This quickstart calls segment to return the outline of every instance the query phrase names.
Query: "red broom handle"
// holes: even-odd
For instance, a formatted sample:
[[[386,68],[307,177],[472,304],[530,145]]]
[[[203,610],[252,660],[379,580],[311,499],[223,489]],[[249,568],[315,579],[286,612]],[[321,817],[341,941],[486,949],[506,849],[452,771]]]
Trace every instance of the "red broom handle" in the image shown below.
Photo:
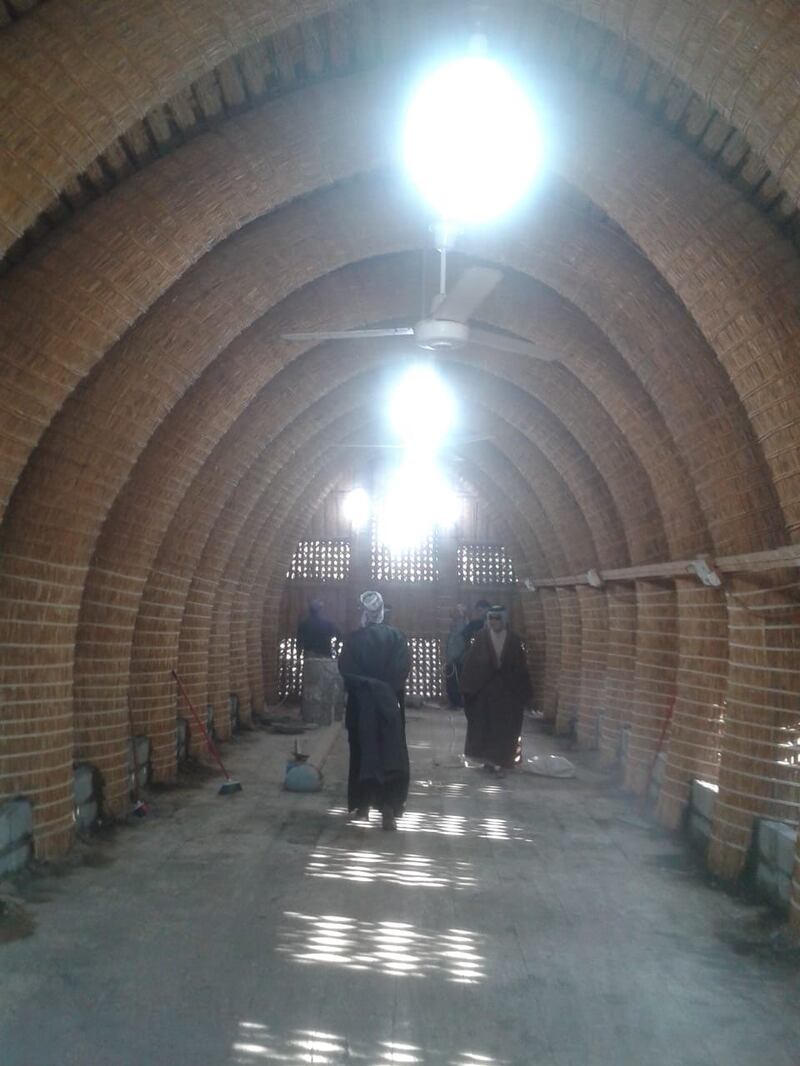
[[[661,751],[666,733],[670,723],[675,703],[677,697],[673,697],[669,704],[662,726],[658,742],[649,770],[646,785],[643,794],[643,801],[646,802],[648,797],[658,757]]]
[[[176,671],[173,669],[171,672],[178,685],[179,690],[188,706],[204,738],[208,750],[220,767],[226,778],[231,779],[223,763],[218,750],[212,740],[202,720],[187,693]]]

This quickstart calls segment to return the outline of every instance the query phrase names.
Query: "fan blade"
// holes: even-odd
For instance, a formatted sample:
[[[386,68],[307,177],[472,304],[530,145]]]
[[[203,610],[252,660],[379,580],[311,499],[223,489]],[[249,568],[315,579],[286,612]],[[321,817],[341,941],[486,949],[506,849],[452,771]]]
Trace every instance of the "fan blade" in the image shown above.
[[[400,327],[396,328],[371,329],[344,331],[333,331],[303,332],[282,334],[282,339],[289,341],[316,341],[362,339],[403,336],[413,336],[414,332],[413,327]]]
[[[452,321],[467,322],[501,280],[503,274],[499,270],[487,267],[469,267],[462,273],[452,290],[432,312],[432,317]]]
[[[522,355],[544,362],[552,362],[558,359],[557,355],[521,339],[487,330],[470,327],[469,336],[469,342],[480,346]]]

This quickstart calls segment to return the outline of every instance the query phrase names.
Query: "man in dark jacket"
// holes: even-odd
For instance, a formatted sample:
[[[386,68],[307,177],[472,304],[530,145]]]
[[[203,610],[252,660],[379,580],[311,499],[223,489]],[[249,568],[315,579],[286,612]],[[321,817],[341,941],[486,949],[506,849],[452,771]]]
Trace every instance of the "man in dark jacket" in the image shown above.
[[[309,602],[309,614],[298,626],[297,634],[298,650],[308,655],[331,659],[334,655],[333,640],[339,637],[339,631],[335,625],[326,618],[323,613],[323,604],[321,600],[315,599]]]
[[[451,613],[451,624],[446,643],[445,652],[445,686],[450,708],[462,707],[463,703],[459,682],[459,677],[462,667],[467,645],[464,634],[466,611],[462,605],[458,604]]]
[[[460,680],[467,720],[465,756],[482,760],[486,769],[498,772],[515,765],[518,760],[524,708],[531,697],[531,686],[525,653],[520,637],[507,628],[505,607],[499,606],[489,608],[485,628],[477,634],[466,654]]]
[[[346,638],[339,659],[339,669],[344,679],[347,692],[346,724],[350,750],[350,762],[348,784],[348,809],[362,819],[368,819],[371,806],[381,811],[384,831],[397,829],[396,819],[403,811],[409,788],[409,764],[401,697],[411,664],[408,642],[400,631],[383,623],[383,600],[378,592],[366,592],[360,597],[362,608],[361,627]]]
[[[473,609],[471,620],[464,627],[462,632],[466,647],[469,647],[478,633],[484,629],[486,618],[486,614],[489,609],[490,605],[486,600],[479,600]]]

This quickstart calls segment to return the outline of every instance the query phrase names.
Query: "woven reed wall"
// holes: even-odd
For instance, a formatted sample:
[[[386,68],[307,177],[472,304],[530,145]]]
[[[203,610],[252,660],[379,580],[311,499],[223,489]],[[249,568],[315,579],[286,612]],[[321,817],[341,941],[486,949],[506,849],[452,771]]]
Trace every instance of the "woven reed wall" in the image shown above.
[[[419,249],[426,241],[424,220],[389,171],[392,150],[385,134],[398,91],[386,61],[453,16],[451,3],[271,2],[165,4],[157,22],[131,0],[88,6],[67,0],[35,8],[0,35],[0,86],[8,103],[0,120],[0,251],[25,235],[26,247],[0,278],[0,640],[0,794],[34,797],[38,854],[59,854],[70,844],[73,757],[101,767],[113,810],[125,809],[127,744],[131,729],[151,737],[155,778],[174,775],[176,696],[168,671],[177,664],[198,704],[211,704],[220,735],[228,729],[228,693],[238,692],[245,717],[272,690],[281,586],[291,548],[342,471],[338,444],[364,422],[389,354],[286,348],[277,338],[286,327],[337,328],[405,318],[419,306]],[[502,264],[508,275],[480,315],[559,354],[556,365],[464,351],[449,369],[475,430],[492,441],[470,450],[462,472],[506,521],[520,575],[542,578],[693,556],[767,550],[797,539],[800,405],[797,210],[800,187],[800,115],[787,73],[800,69],[800,35],[789,4],[740,5],[735,20],[723,0],[710,0],[701,16],[679,0],[661,4],[505,4],[496,29],[538,57],[551,46],[559,61],[547,74],[561,111],[558,168],[510,228],[464,236],[459,252]],[[658,812],[667,826],[679,823],[693,776],[719,783],[709,863],[725,877],[740,872],[756,816],[798,818],[798,589],[792,572],[727,577],[724,591],[702,588],[691,578],[524,592],[523,607],[541,709],[612,760],[628,725],[627,781],[642,789],[669,710],[666,775]],[[259,95],[271,63],[285,89],[330,72],[346,61],[374,68],[270,98]],[[194,106],[216,120],[212,133],[190,115]],[[54,195],[73,205],[66,214],[51,209]],[[800,882],[792,911],[800,923]]]
[[[581,646],[580,681],[575,730],[578,741],[592,748],[600,748],[600,723],[605,715],[604,685],[608,670],[609,642],[609,614],[607,598],[603,591],[582,587],[576,590],[580,620]]]
[[[631,698],[632,712],[628,755],[625,766],[625,782],[633,791],[642,791],[654,756],[657,750],[664,723],[674,703],[678,661],[677,648],[677,606],[675,589],[660,582],[636,581],[637,614],[636,657]]]
[[[667,765],[663,786],[659,798],[659,815],[665,824],[677,829],[684,812],[691,780],[695,778],[716,783],[718,777],[720,720],[724,716],[728,673],[728,615],[724,596],[717,590],[699,586],[696,581],[681,579],[676,582],[678,621],[678,667],[675,696],[667,744]]]
[[[561,646],[560,665],[558,683],[558,704],[555,722],[555,731],[560,734],[573,734],[576,729],[580,703],[582,649],[582,637],[580,607],[576,590],[572,588],[558,588],[557,595],[559,609]]]
[[[598,742],[601,755],[606,762],[614,763],[620,754],[623,727],[631,725],[634,712],[633,692],[636,663],[636,642],[638,630],[636,593],[633,584],[620,583],[609,587],[605,594],[607,603],[608,623],[608,649],[605,674],[599,692],[600,721]]]
[[[715,808],[710,855],[711,866],[725,877],[738,873],[743,866],[755,814],[797,821],[799,766],[790,771],[779,765],[789,752],[782,745],[794,740],[794,758],[800,748],[800,673],[797,650],[800,633],[797,574],[779,572],[757,578],[736,577],[729,582],[727,598],[730,630],[728,685],[720,742],[719,797]]]
[[[540,594],[544,623],[544,675],[542,683],[542,700],[541,709],[548,721],[555,722],[558,713],[559,699],[559,684],[562,650],[562,626],[558,596],[555,589],[543,589]]]

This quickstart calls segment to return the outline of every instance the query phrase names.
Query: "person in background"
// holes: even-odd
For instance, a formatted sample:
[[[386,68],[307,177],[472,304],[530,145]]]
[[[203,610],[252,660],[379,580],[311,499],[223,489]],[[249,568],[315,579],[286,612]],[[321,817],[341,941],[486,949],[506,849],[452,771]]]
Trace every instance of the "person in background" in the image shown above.
[[[476,635],[484,628],[486,619],[486,614],[489,609],[490,605],[486,600],[479,600],[473,609],[472,618],[464,627],[463,632],[464,641],[467,648],[471,645]]]
[[[340,632],[337,627],[324,616],[323,612],[324,604],[320,599],[312,599],[309,604],[309,612],[307,616],[299,625],[297,631],[298,652],[315,657],[330,658],[334,657],[334,639],[339,640]]]
[[[485,628],[478,633],[466,653],[460,680],[467,721],[467,730],[464,755],[482,761],[485,769],[502,774],[504,768],[512,768],[518,761],[524,708],[532,693],[525,652],[520,637],[508,629],[506,611],[501,605],[488,608]]]
[[[384,610],[383,625],[392,626],[393,612],[393,606],[384,600]],[[406,695],[405,684],[397,693],[403,719],[405,729],[405,714],[406,708],[405,703]]]
[[[374,807],[381,811],[383,830],[396,830],[398,816],[403,812],[408,793],[410,771],[401,698],[411,665],[408,641],[401,631],[384,623],[384,603],[379,592],[366,591],[360,597],[362,611],[360,628],[346,637],[339,658],[339,667],[347,693],[346,724],[350,753],[348,784],[348,809],[359,819],[368,819],[370,808]]]
[[[459,677],[462,667],[467,645],[464,635],[466,612],[463,605],[457,604],[451,614],[451,624],[446,643],[445,658],[445,676],[446,690],[450,708],[462,707],[463,702],[459,685]]]

